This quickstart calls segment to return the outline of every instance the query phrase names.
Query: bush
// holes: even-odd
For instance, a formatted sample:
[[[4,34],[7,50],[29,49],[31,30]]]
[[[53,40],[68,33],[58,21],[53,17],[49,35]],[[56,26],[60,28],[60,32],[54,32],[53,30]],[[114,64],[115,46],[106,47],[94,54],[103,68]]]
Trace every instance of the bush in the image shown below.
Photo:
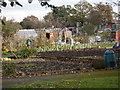
[[[104,60],[98,59],[100,60],[97,60],[93,61],[93,65],[92,63],[93,68],[98,69],[104,69],[105,68],[105,64]]]
[[[37,50],[36,52],[36,49],[32,48],[33,49],[24,48],[26,49],[22,49],[17,52],[17,57],[23,58],[27,58],[36,54]]]

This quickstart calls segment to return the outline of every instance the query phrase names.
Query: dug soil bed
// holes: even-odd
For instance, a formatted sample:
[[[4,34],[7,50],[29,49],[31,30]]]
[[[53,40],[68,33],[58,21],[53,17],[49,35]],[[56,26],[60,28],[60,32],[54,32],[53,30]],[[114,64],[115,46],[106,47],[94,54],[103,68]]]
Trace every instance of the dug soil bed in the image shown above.
[[[16,72],[8,76],[3,75],[2,79],[3,78],[9,78],[26,77],[38,76],[49,75],[53,75],[66,74],[75,73],[92,72],[98,70],[110,70],[103,67],[98,69],[93,68],[93,65],[97,65],[93,63],[95,62],[99,63],[97,62],[102,61],[100,60],[104,61],[104,53],[107,49],[92,48],[90,49],[86,49],[74,50],[58,51],[40,52],[38,53],[37,58],[19,59],[13,60],[13,62],[8,62],[4,61],[3,64],[3,66],[8,65],[10,63],[11,63],[16,66],[15,67]]]
[[[50,75],[55,75],[70,74],[83,73],[87,72],[91,72],[101,70],[111,70],[112,68],[105,69],[107,68],[101,69],[94,69],[92,66],[93,63],[91,62],[87,62],[90,60],[84,60],[80,62],[64,61],[56,60],[42,59],[38,58],[40,59],[36,58],[35,60],[35,58],[33,59],[19,60],[19,62],[12,62],[12,65],[13,63],[16,67],[15,68],[16,72],[8,76],[3,75],[2,77],[3,79],[8,78],[16,78],[20,77],[18,78],[27,77],[39,76]],[[10,63],[8,62],[3,62],[3,65],[8,64]]]
[[[76,73],[85,72],[94,71],[94,69],[92,69],[92,63],[90,62],[87,61],[89,60],[84,60],[80,62],[81,61],[77,62],[69,61],[64,60],[62,61],[55,59],[57,60],[47,59],[36,58],[32,59],[34,58],[30,59],[32,58],[24,60],[19,60],[19,63],[16,59],[17,62],[13,61],[12,64],[16,66],[15,67],[16,72],[8,76],[4,75],[3,76],[2,78],[11,78],[24,77],[39,76],[48,75],[52,75],[57,74],[57,75],[61,74]],[[7,65],[12,62],[3,62],[3,68],[6,64]]]
[[[85,48],[85,49],[71,50],[57,51],[50,51],[44,52],[40,52],[36,55],[39,57],[40,55],[41,57],[46,56],[59,56],[62,57],[60,56],[65,57],[79,57],[92,56],[102,56],[103,57],[106,50],[109,50],[107,49],[93,48]],[[115,49],[111,49],[113,48],[109,49],[112,50],[116,52]]]

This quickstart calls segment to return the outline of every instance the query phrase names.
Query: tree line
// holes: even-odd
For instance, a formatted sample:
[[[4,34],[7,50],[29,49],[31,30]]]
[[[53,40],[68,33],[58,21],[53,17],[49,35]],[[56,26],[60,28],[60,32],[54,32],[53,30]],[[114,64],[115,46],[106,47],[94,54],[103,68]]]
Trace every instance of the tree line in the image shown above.
[[[88,33],[86,34],[91,35],[95,33],[95,32],[94,28],[101,23],[111,23],[115,21],[114,17],[118,18],[118,13],[114,12],[113,13],[113,9],[111,5],[102,3],[95,4],[94,6],[89,3],[86,1],[81,1],[76,4],[75,3],[74,7],[73,7],[69,5],[65,6],[64,5],[62,6],[56,7],[52,9],[52,12],[50,12],[46,15],[45,15],[43,20],[40,20],[36,17],[32,15],[33,16],[28,16],[23,19],[20,23],[13,20],[6,20],[5,16],[3,19],[4,24],[2,26],[3,37],[6,38],[12,37],[15,32],[20,29],[36,29],[45,28],[49,28],[53,26],[57,28],[72,27],[76,27],[76,25],[77,23],[79,27],[79,31],[83,33]]]

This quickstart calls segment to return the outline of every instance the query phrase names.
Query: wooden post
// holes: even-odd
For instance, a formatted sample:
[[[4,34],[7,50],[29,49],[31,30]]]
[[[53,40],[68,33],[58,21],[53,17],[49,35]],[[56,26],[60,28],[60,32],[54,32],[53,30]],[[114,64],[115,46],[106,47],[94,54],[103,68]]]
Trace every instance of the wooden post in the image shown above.
[[[2,57],[2,24],[0,19],[0,60]],[[2,90],[2,62],[0,62],[0,90]]]
[[[79,22],[77,22],[76,25],[77,26],[76,31],[76,35],[78,35],[79,31],[78,33],[79,29],[78,31],[79,26]]]
[[[0,20],[0,58],[2,58],[2,24]]]

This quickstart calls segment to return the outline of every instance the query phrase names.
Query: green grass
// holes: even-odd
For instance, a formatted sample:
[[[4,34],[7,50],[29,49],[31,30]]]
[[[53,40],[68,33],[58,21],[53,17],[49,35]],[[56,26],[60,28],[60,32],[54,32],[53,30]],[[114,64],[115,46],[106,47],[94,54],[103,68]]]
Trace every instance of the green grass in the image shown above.
[[[52,78],[48,81],[44,81],[33,83],[28,85],[20,86],[15,86],[11,88],[118,88],[118,77],[120,78],[118,75],[118,70],[112,70],[110,71],[104,71],[94,72],[79,74],[62,75],[60,76],[54,77],[54,79]]]
[[[113,48],[113,44],[114,46],[115,42],[99,42],[101,43],[93,44],[92,43],[91,47],[96,47],[100,46],[100,48]]]

